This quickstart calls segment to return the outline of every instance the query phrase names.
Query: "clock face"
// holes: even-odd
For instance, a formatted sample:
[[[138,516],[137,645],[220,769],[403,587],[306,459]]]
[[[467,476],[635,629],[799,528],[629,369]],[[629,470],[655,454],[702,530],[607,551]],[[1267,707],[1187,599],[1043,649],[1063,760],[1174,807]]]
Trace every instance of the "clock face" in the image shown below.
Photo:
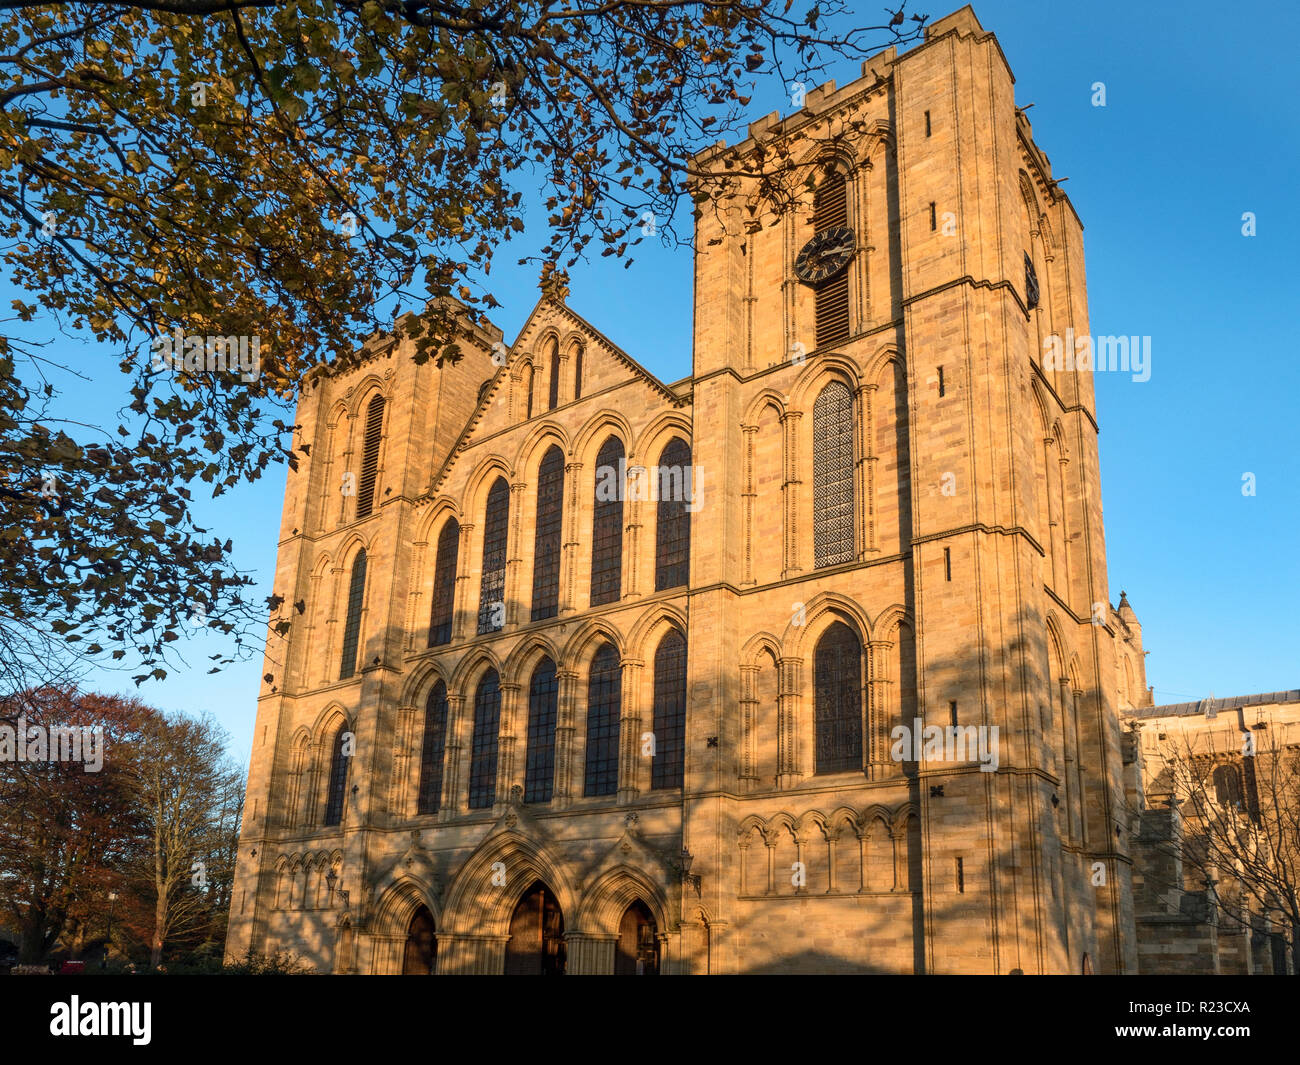
[[[855,250],[855,237],[853,231],[847,227],[840,226],[825,230],[817,234],[803,247],[795,261],[795,273],[800,280],[810,284],[818,284],[836,275],[847,266]]]

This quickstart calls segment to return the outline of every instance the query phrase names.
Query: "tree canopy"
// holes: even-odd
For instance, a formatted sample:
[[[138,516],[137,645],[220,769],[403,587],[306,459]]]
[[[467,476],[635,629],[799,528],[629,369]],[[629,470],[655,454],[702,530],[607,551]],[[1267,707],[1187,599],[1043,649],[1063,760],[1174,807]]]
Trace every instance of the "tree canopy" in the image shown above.
[[[645,236],[689,242],[689,215],[746,171],[779,196],[788,161],[760,149],[738,165],[694,161],[699,149],[742,130],[752,89],[764,79],[813,82],[827,63],[916,37],[925,16],[889,12],[888,25],[831,30],[851,10],[840,0],[472,0],[467,4],[401,0],[145,0],[122,3],[0,3],[0,253],[22,321],[92,337],[123,371],[123,421],[98,436],[51,424],[46,354],[13,328],[0,338],[2,480],[10,521],[0,541],[0,565],[23,578],[0,602],[0,639],[17,648],[48,618],[60,637],[88,644],[103,635],[156,676],[165,675],[168,646],[193,618],[242,638],[252,612],[218,539],[193,524],[190,492],[200,482],[216,494],[261,475],[274,461],[294,462],[287,409],[305,374],[322,365],[344,365],[367,335],[394,330],[413,338],[416,359],[456,359],[462,321],[496,307],[489,274],[505,243],[545,217],[544,244],[524,254],[545,293],[562,293],[567,268],[588,255],[627,259]],[[244,373],[179,372],[154,346],[158,337],[212,337],[257,355]]]

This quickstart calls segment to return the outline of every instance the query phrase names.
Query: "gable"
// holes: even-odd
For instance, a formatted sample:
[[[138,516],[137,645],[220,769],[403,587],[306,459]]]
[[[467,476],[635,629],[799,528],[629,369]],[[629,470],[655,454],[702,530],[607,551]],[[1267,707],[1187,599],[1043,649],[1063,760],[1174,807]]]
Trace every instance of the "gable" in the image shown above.
[[[447,483],[461,456],[477,445],[548,418],[584,419],[603,407],[621,408],[628,405],[678,408],[687,402],[565,305],[543,300],[534,308],[507,354],[508,361],[486,382],[475,410],[442,470],[436,474],[432,488],[435,495]],[[553,367],[559,368],[555,388],[555,409],[551,409]],[[576,397],[579,349],[581,353],[581,384]],[[635,389],[635,396],[619,395],[621,389]],[[532,398],[531,419],[527,417],[529,394]],[[513,454],[513,444],[503,449]],[[590,400],[590,412],[582,407]]]

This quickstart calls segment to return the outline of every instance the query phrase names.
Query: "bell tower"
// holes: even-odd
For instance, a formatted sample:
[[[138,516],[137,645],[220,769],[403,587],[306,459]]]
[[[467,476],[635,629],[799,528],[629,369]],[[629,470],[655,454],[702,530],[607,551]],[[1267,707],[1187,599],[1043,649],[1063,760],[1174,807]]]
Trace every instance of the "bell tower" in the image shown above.
[[[1081,224],[1014,99],[1014,78],[997,41],[966,7],[932,24],[923,42],[900,56],[892,48],[866,61],[858,81],[812,89],[798,112],[757,120],[742,143],[701,152],[696,167],[742,174],[778,157],[792,162],[776,181],[736,178],[724,198],[696,213],[694,457],[729,489],[693,557],[692,620],[697,686],[728,687],[710,663],[756,635],[798,625],[798,606],[839,595],[862,609],[868,741],[862,799],[916,806],[916,932],[913,971],[1076,973],[1086,952],[1097,971],[1132,971],[1136,965],[1114,676],[1114,635],[1109,618],[1093,391],[1090,374],[1043,365],[1048,336],[1088,333]],[[880,736],[913,723],[977,731],[997,746],[996,768],[926,756],[907,769],[878,760]],[[813,660],[780,663],[790,716],[807,715]],[[810,760],[782,754],[785,785],[797,791],[818,785]],[[838,447],[853,471],[841,480],[826,475]],[[840,519],[851,527],[828,552],[822,540]],[[744,730],[719,706],[719,727]]]

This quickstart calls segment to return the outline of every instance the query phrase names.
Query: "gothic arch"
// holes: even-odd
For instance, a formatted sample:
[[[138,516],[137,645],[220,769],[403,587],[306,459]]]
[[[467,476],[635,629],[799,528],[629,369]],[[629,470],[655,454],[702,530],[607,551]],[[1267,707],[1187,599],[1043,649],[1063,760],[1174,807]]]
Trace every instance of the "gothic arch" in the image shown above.
[[[370,923],[375,935],[404,936],[416,911],[422,906],[428,909],[434,920],[435,928],[442,929],[442,913],[435,893],[423,879],[408,873],[402,873],[380,894]]]
[[[510,915],[522,896],[535,881],[540,881],[551,890],[565,916],[578,913],[577,894],[562,866],[551,858],[545,847],[516,829],[510,828],[488,837],[464,864],[450,886],[443,911],[446,930],[473,935],[503,935],[508,933]],[[506,882],[504,886],[494,884],[493,864],[501,862],[505,869]]]
[[[585,891],[577,913],[575,928],[587,933],[618,934],[621,917],[629,905],[638,900],[648,907],[660,931],[668,929],[670,908],[668,900],[658,885],[658,878],[662,878],[662,871],[657,878],[630,864],[623,862],[605,871]]]
[[[543,657],[548,658],[559,668],[561,659],[558,651],[551,639],[542,633],[532,633],[527,636],[512,649],[502,664],[501,675],[503,685],[510,683],[521,685],[526,701],[528,684],[535,666]]]
[[[488,493],[499,477],[504,477],[508,486],[514,483],[514,471],[503,457],[494,454],[483,457],[476,465],[466,480],[462,498],[465,502],[465,511],[471,523],[481,528],[483,511]],[[481,543],[482,531],[476,535],[476,540]]]
[[[323,743],[325,739],[332,735],[340,723],[349,731],[356,731],[352,726],[351,717],[343,706],[337,702],[332,702],[319,712],[312,727],[312,735],[317,743]]]
[[[907,625],[914,633],[915,627],[911,617],[905,607],[900,604],[892,604],[881,611],[875,618],[870,630],[870,639],[896,642],[898,629],[903,625]]]
[[[647,656],[653,657],[659,641],[669,629],[676,629],[688,640],[688,632],[686,611],[676,604],[662,603],[652,607],[639,616],[628,634],[626,644],[628,658],[639,661],[648,661]]]
[[[558,446],[568,462],[572,446],[568,433],[560,424],[549,418],[533,426],[526,435],[516,453],[513,468],[519,475],[522,480],[535,485],[537,474],[537,468],[551,445]]]
[[[486,647],[478,647],[468,654],[457,664],[448,683],[449,694],[458,694],[464,697],[467,704],[472,703],[474,687],[484,673],[491,669],[496,669],[499,678],[503,675],[501,661],[491,649]]]
[[[640,465],[656,463],[663,449],[673,437],[679,436],[690,446],[692,442],[692,427],[690,419],[680,410],[670,409],[661,412],[644,427],[629,451],[629,462]]]
[[[625,642],[618,630],[604,620],[589,618],[581,624],[566,644],[557,663],[559,668],[580,672],[584,670],[598,646],[605,641],[610,642],[618,653],[621,662],[625,657]]]
[[[356,419],[360,417],[374,394],[380,394],[387,403],[388,398],[382,378],[378,374],[371,372],[353,385],[348,391],[345,400],[350,418]]]
[[[879,347],[866,363],[863,372],[863,380],[867,382],[878,383],[882,374],[892,362],[902,369],[906,368],[903,357],[894,344],[885,344]]]
[[[785,417],[786,407],[784,395],[773,389],[768,388],[761,391],[751,399],[741,420],[742,426],[758,426],[765,407],[772,407],[776,413],[778,420]]]
[[[808,360],[807,364],[796,379],[790,391],[789,409],[805,412],[808,416],[810,433],[813,403],[824,387],[833,380],[840,380],[849,388],[850,394],[856,396],[861,381],[857,365],[848,357],[835,353],[827,353]]]
[[[422,708],[435,684],[441,679],[447,686],[448,690],[452,691],[452,685],[445,667],[436,661],[426,661],[416,664],[408,676],[403,686],[399,702],[400,706]]]
[[[769,632],[761,631],[750,637],[742,647],[739,656],[739,663],[743,666],[752,666],[758,663],[760,655],[765,651],[771,654],[774,663],[779,664],[782,657],[780,640]]]
[[[583,425],[574,438],[570,458],[587,466],[594,465],[596,453],[609,435],[617,436],[623,443],[625,455],[629,454],[631,443],[635,436],[627,419],[622,413],[610,408],[603,408],[592,415]]]
[[[750,814],[742,820],[737,830],[737,839],[741,846],[745,846],[751,833],[756,830],[765,843],[767,839],[765,819],[756,814]]]
[[[794,619],[788,624],[780,644],[788,649],[787,655],[792,658],[807,660],[823,631],[835,621],[843,621],[856,631],[859,639],[865,645],[874,638],[871,622],[863,609],[856,601],[845,595],[833,592],[820,592],[804,605],[804,625],[795,624]]]
[[[415,536],[415,542],[428,544],[435,543],[443,525],[448,518],[454,518],[459,522],[463,521],[458,500],[448,495],[440,495],[424,508],[424,512],[420,517]],[[433,579],[430,572],[428,578]]]

